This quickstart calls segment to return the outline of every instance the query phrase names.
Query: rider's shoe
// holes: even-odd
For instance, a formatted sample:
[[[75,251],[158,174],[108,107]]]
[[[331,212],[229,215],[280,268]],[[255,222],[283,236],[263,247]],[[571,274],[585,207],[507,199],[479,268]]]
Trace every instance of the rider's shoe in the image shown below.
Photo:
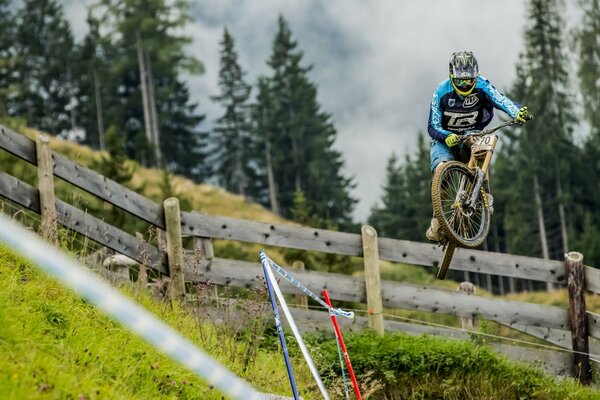
[[[435,243],[439,243],[441,242],[440,227],[439,221],[434,217],[431,221],[430,226],[427,230],[425,236],[426,234],[427,239]]]
[[[494,199],[492,194],[487,192],[482,189],[482,196],[485,206],[488,208],[490,215],[494,213],[494,210],[493,205]]]

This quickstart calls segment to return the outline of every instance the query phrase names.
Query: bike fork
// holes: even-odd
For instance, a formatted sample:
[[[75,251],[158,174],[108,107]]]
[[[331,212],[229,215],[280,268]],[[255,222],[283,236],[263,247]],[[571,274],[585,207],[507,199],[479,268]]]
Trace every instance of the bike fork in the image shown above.
[[[485,174],[483,170],[478,167],[477,166],[476,173],[477,175],[473,191],[472,190],[471,196],[467,203],[471,208],[475,208],[478,196],[479,196],[481,188],[483,185]]]

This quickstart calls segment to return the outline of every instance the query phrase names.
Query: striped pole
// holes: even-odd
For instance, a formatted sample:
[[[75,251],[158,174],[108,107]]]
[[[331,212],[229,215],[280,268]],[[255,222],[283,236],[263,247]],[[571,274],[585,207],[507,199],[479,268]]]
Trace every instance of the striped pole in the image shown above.
[[[299,400],[299,397],[291,364],[287,347],[282,325],[281,322],[271,279],[270,269],[265,260],[261,258],[262,265],[268,292],[274,315],[277,330],[282,348],[293,395],[295,400]]]
[[[247,383],[241,379],[149,312],[70,258],[57,249],[44,242],[36,235],[5,216],[0,215],[0,240],[63,284],[71,289],[111,317],[174,360],[178,361],[209,384],[219,389],[226,395],[235,400],[259,400],[264,398]]]
[[[362,397],[360,391],[353,369],[339,326],[335,315],[330,313],[330,315],[334,328],[336,334],[336,338],[338,341],[342,350],[343,356],[347,366],[352,382],[355,394],[356,394],[357,400],[362,400]],[[324,297],[326,303],[331,307],[331,302],[327,290],[323,290],[322,293]]]
[[[268,278],[271,280],[271,284],[292,331],[297,341],[299,347],[315,380],[324,399],[325,400],[331,400],[324,385],[320,377],[312,359],[296,325],[294,320],[281,291],[274,277],[273,272],[269,269],[267,269]]]

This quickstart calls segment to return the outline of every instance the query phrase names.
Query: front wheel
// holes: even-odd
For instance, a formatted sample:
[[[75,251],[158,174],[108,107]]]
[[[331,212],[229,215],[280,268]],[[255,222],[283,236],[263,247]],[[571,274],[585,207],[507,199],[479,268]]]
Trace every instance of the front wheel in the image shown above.
[[[481,196],[478,196],[474,206],[470,207],[467,203],[471,196],[475,183],[475,175],[463,163],[452,161],[444,164],[435,172],[432,183],[432,201],[434,214],[440,223],[441,228],[448,239],[453,241],[462,247],[475,248],[481,245],[487,237],[490,227],[490,212],[483,202]]]

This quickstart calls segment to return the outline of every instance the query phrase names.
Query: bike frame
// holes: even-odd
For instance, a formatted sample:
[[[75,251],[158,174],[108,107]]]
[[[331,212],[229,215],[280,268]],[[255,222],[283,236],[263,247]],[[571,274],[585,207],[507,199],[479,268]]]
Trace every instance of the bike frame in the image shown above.
[[[513,125],[518,124],[517,120],[511,120],[497,126],[486,130],[467,133],[461,136],[459,136],[463,142],[479,138],[471,147],[471,155],[467,167],[475,172],[476,178],[475,185],[469,198],[466,203],[471,208],[475,207],[480,191],[486,179],[489,179],[489,169],[493,155],[494,150],[498,141],[498,136],[491,134],[502,128]],[[466,184],[464,176],[460,186],[461,190],[466,190],[465,186]]]

